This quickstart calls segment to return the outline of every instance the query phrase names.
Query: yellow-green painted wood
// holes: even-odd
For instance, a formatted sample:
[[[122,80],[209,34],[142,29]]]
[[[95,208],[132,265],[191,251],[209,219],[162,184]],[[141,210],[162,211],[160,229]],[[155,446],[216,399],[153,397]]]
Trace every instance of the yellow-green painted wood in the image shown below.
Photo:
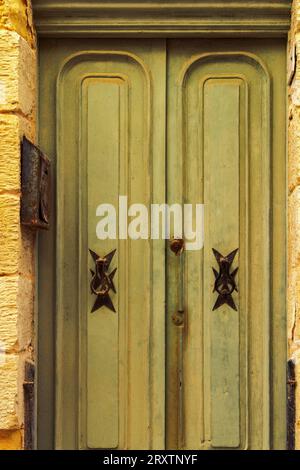
[[[244,157],[243,153],[244,141],[240,147],[240,88],[242,84],[240,79],[213,78],[207,79],[202,89],[203,131],[204,184],[205,222],[205,246],[204,255],[208,263],[204,266],[208,280],[204,294],[204,303],[207,316],[210,317],[210,327],[212,334],[210,348],[211,363],[210,367],[211,433],[213,447],[238,447],[240,443],[239,429],[240,413],[239,385],[240,381],[239,364],[240,360],[239,345],[239,318],[242,313],[234,292],[233,297],[239,312],[234,311],[227,306],[223,306],[211,313],[211,307],[216,296],[211,290],[211,276],[209,272],[209,263],[212,259],[211,252],[212,246],[225,256],[240,246],[239,228],[240,224],[239,204],[240,200],[239,195],[241,184],[239,176],[240,162]],[[235,265],[240,265],[238,256],[235,257]]]
[[[53,159],[55,178],[53,208],[55,216],[50,233],[40,234],[39,293],[39,446],[62,448],[250,448],[283,448],[285,444],[285,370],[286,350],[285,315],[285,42],[281,40],[134,40],[60,40],[40,40],[40,145]],[[205,245],[203,250],[185,252],[184,277],[185,327],[179,331],[170,318],[179,306],[179,263],[175,257],[162,241],[98,240],[95,231],[97,222],[96,207],[103,202],[116,204],[119,193],[128,195],[128,202],[151,203],[184,202],[205,204]],[[89,269],[92,265],[88,247],[102,255],[117,247],[113,266],[118,268],[116,279],[117,294],[112,295],[117,314],[104,309],[90,315],[92,303],[89,287]],[[238,293],[234,294],[238,313],[226,307],[212,312],[214,302],[212,266],[216,266],[211,247],[225,254],[239,246],[239,253],[234,266],[239,266]],[[183,380],[180,391],[178,384],[179,354],[183,338]],[[54,426],[51,411],[55,390],[55,444],[49,430]],[[51,358],[55,350],[55,376]]]
[[[135,41],[80,41],[51,41],[41,45],[41,67],[51,68],[51,72],[41,76],[41,90],[53,90],[41,104],[41,120],[53,113],[57,116],[55,125],[44,127],[40,135],[41,144],[50,155],[57,153],[57,307],[55,312],[56,334],[55,338],[56,360],[56,448],[160,448],[164,446],[164,364],[164,324],[165,320],[164,241],[157,241],[155,247],[150,240],[100,240],[96,238],[97,206],[102,203],[111,203],[118,207],[118,195],[128,195],[128,205],[134,202],[144,203],[148,208],[152,201],[165,201],[165,195],[165,45],[164,41],[148,40],[140,44]],[[91,314],[92,301],[89,285],[92,262],[88,252],[88,247],[102,256],[117,247],[113,266],[118,268],[116,279],[117,294],[112,295],[117,314],[105,308]],[[51,139],[57,140],[56,149]]]
[[[35,24],[39,35],[51,37],[56,35],[74,37],[84,36],[101,37],[105,36],[122,37],[130,35],[137,35],[141,37],[161,37],[230,36],[256,36],[260,35],[285,36],[290,28],[290,18],[291,0],[217,0],[181,0],[181,2],[169,0],[138,0],[132,1],[108,0],[75,0],[32,0],[35,18]]]
[[[83,141],[83,156],[87,163],[86,174],[83,174],[80,185],[84,186],[86,180],[88,194],[84,212],[88,209],[86,223],[88,227],[88,247],[104,255],[116,248],[118,258],[120,247],[116,240],[106,240],[101,243],[97,239],[95,227],[95,214],[100,201],[105,201],[117,208],[118,202],[119,187],[125,183],[120,177],[119,162],[126,161],[126,149],[124,139],[126,121],[126,101],[127,89],[125,81],[117,77],[109,77],[105,75],[84,79],[82,103]],[[119,315],[112,315],[108,309],[104,309],[103,314],[88,314],[92,309],[95,298],[88,294],[87,321],[87,390],[86,397],[87,419],[87,447],[92,448],[113,448],[118,446],[119,438],[119,412],[118,408],[119,400]],[[114,280],[118,293],[121,286],[121,296],[126,289],[126,285],[118,282],[118,271]],[[120,313],[119,296],[110,294],[116,310]],[[86,264],[93,267],[85,246],[86,258]],[[88,276],[84,276],[87,292],[89,288]]]
[[[177,308],[179,280],[175,256],[168,252],[167,269],[168,324],[167,329],[167,448],[178,448],[183,433],[183,448],[285,448],[285,361],[286,355],[284,291],[285,287],[285,246],[283,242],[285,231],[285,82],[284,78],[285,48],[284,41],[176,40],[168,42],[168,135],[167,154],[168,202],[183,201],[191,203],[204,202],[205,228],[204,249],[200,252],[187,252],[185,258],[185,301],[186,321],[184,330],[183,387],[182,421],[178,407],[180,394],[177,378],[180,333],[172,323],[171,316]],[[240,248],[234,266],[239,266],[238,286],[240,291],[234,295],[238,313],[226,306],[212,312],[216,296],[213,292],[214,277],[211,266],[217,267],[212,251],[213,246],[225,255],[236,248]],[[278,206],[272,207],[273,198],[280,193]],[[274,115],[274,102],[281,111]],[[279,250],[279,239],[282,249],[274,253],[274,243]],[[275,306],[272,300],[275,296],[280,303]],[[281,343],[273,339],[280,335]]]

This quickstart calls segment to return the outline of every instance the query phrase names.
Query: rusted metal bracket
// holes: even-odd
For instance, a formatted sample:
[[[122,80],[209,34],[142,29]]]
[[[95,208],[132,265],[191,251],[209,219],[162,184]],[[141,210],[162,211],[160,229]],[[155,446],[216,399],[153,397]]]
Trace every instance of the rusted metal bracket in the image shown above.
[[[21,223],[32,228],[36,228],[49,229],[50,186],[50,162],[46,155],[37,147],[24,136],[22,141],[21,162]]]
[[[293,359],[289,359],[287,363],[287,446],[287,450],[295,450],[295,432],[296,416],[295,393],[296,389],[295,368],[295,364]]]
[[[34,363],[30,361],[25,361],[25,379],[23,384],[24,396],[24,446],[25,450],[33,450],[34,446],[34,436],[35,422],[34,418],[35,412],[34,386],[35,371],[35,367]]]

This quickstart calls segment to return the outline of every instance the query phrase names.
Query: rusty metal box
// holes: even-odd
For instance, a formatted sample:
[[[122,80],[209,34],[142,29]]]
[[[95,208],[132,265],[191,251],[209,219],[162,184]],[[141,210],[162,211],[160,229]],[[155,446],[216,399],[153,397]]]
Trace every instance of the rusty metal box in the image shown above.
[[[23,136],[21,154],[21,223],[34,228],[49,229],[49,224],[50,189],[50,162],[47,156],[37,147],[25,137]]]

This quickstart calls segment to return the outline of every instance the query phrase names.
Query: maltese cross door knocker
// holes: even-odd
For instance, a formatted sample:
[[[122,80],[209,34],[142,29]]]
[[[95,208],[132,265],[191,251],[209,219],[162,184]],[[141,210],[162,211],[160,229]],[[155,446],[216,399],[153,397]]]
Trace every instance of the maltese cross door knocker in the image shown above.
[[[236,284],[235,277],[238,271],[238,267],[230,272],[232,263],[238,250],[237,248],[225,257],[213,248],[212,250],[219,266],[219,272],[214,268],[212,268],[215,276],[214,290],[212,291],[215,292],[216,291],[219,295],[214,305],[213,310],[215,310],[224,304],[229,305],[232,309],[237,310],[236,306],[232,297],[232,293],[235,291],[238,291]]]
[[[115,294],[116,291],[113,280],[115,274],[117,270],[117,267],[110,273],[108,273],[109,267],[116,250],[114,250],[102,258],[97,254],[93,251],[89,249],[89,251],[95,263],[95,271],[91,269],[92,278],[90,283],[91,293],[96,295],[96,299],[92,308],[91,313],[99,309],[104,306],[116,313],[116,311],[113,304],[109,294],[111,289]]]

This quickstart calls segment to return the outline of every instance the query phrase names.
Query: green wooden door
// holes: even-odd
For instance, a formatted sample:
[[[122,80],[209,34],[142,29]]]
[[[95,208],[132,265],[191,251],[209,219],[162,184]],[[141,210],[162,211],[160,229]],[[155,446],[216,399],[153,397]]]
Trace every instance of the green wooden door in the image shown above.
[[[177,41],[168,42],[168,106],[167,110],[168,130],[167,149],[168,199],[170,203],[177,201],[194,204],[201,201],[204,205],[204,248],[200,251],[185,251],[184,272],[185,328],[175,328],[171,317],[178,307],[178,259],[168,250],[167,315],[167,430],[167,447],[181,446],[189,448],[280,448],[285,446],[285,367],[286,341],[285,318],[285,156],[285,44],[280,41],[264,40],[248,41],[205,40]],[[238,311],[224,305],[213,311],[213,307],[218,296],[213,290],[215,278],[211,267],[218,268],[212,247],[225,256],[238,248],[232,269],[238,266],[238,291],[232,295]]]
[[[52,231],[39,238],[39,402],[38,407],[39,447],[48,447],[53,429],[53,446],[60,448],[196,448],[283,448],[285,444],[285,63],[285,44],[280,40],[76,40],[41,40],[40,47],[40,145],[53,158],[55,179]],[[98,206],[103,203],[115,206],[117,222],[123,214],[119,196],[127,196],[127,204],[143,204],[150,210],[150,204],[177,203],[204,204],[204,248],[176,257],[169,249],[169,240],[126,239],[117,226],[117,239],[98,240],[96,229],[99,218]],[[91,313],[95,299],[90,288],[92,261],[89,248],[102,257],[116,249],[110,269],[118,268],[115,278],[116,293],[110,293],[116,312],[104,307]],[[217,268],[212,247],[224,254],[239,248],[233,267],[239,267],[237,279],[238,291],[233,294],[236,311],[226,305],[212,311],[216,299],[212,267]],[[178,309],[182,293],[184,325],[178,328],[171,319]]]

